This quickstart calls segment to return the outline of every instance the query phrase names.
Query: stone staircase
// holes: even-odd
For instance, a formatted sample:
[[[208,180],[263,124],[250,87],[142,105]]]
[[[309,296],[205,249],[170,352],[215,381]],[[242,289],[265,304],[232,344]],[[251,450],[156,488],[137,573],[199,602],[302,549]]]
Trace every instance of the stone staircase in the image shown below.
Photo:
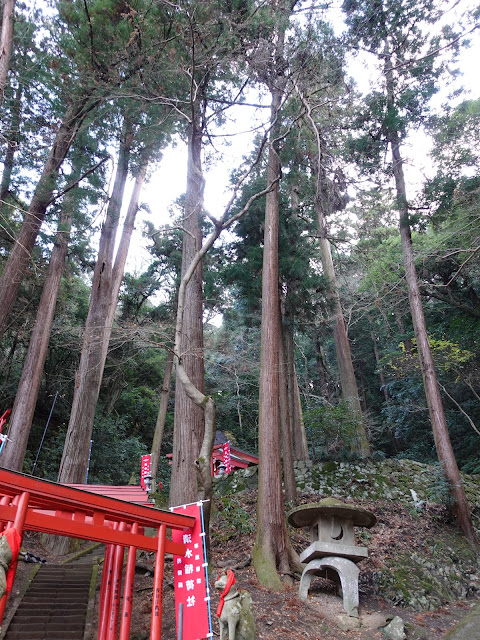
[[[5,634],[4,640],[83,640],[87,615],[93,567],[91,560],[89,563],[83,563],[63,565],[44,565],[40,568],[17,608]]]

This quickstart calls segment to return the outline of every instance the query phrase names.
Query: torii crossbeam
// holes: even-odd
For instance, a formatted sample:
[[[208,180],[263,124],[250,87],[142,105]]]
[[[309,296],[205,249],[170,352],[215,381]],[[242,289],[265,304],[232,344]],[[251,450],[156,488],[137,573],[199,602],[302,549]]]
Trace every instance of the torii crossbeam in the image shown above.
[[[88,491],[88,484],[83,490],[0,469],[0,522],[3,529],[13,528],[22,536],[25,529],[106,543],[105,559],[100,594],[100,616],[98,640],[112,640],[116,638],[120,613],[120,598],[124,548],[128,546],[128,554],[121,617],[119,640],[128,640],[130,630],[136,549],[141,549],[156,552],[150,640],[161,640],[162,602],[162,590],[165,552],[185,556],[185,545],[173,542],[166,537],[166,528],[181,530],[194,527],[195,518],[128,502]],[[2,620],[8,593],[0,601],[0,620]],[[157,535],[152,537],[144,535],[144,527],[157,530]],[[16,567],[16,556],[10,564],[14,573]]]

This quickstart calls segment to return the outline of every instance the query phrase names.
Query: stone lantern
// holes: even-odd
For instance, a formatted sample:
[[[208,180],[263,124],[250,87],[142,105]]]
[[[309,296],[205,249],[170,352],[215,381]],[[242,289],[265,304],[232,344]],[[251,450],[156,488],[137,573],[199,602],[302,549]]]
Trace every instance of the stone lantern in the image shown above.
[[[300,554],[300,561],[307,564],[303,572],[300,583],[299,597],[306,601],[312,577],[319,576],[333,580],[338,586],[343,597],[343,606],[349,616],[358,617],[358,582],[359,570],[356,564],[369,555],[366,547],[355,545],[354,534],[354,526],[371,527],[376,523],[376,518],[372,513],[362,508],[347,504],[331,498],[327,498],[319,502],[302,505],[289,513],[288,522],[295,528],[310,527],[310,545]]]

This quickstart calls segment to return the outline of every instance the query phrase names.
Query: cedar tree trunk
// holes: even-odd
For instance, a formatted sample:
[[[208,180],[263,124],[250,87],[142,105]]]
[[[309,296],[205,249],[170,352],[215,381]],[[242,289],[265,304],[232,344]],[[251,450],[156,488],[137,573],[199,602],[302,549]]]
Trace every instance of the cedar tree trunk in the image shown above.
[[[59,170],[74,139],[79,128],[90,110],[95,106],[95,102],[90,101],[92,91],[83,96],[68,108],[57,132],[29,207],[25,215],[21,228],[10,253],[4,269],[0,278],[0,298],[3,302],[0,306],[0,340],[2,338],[21,283],[30,260],[33,248],[48,207],[52,199]]]
[[[473,545],[478,546],[479,542],[472,523],[471,514],[461,477],[452,447],[447,425],[436,372],[429,342],[414,257],[409,217],[409,213],[399,135],[396,129],[391,128],[388,132],[396,190],[402,250],[410,307],[425,391],[438,459],[442,466],[444,474],[449,484],[454,503],[453,509],[457,520],[466,537]],[[385,74],[387,86],[387,107],[390,113],[395,113],[394,90],[391,60],[386,46],[385,65]]]
[[[146,176],[147,162],[142,162],[134,186],[123,228],[122,235],[114,264],[113,259],[114,248],[125,184],[128,174],[129,151],[133,137],[127,126],[125,133],[125,140],[121,145],[115,182],[104,225],[101,236],[97,263],[95,268],[91,295],[80,362],[76,377],[76,386],[72,406],[72,410],[58,478],[60,482],[83,482],[87,468],[90,442],[94,419],[118,298],[138,206],[139,197]]]
[[[2,457],[2,467],[16,471],[21,471],[33,419],[44,367],[54,317],[57,298],[68,249],[69,236],[71,223],[71,209],[68,205],[63,207],[44,285],[28,349],[16,395],[12,412],[9,423],[9,437],[11,441],[6,442]]]
[[[169,500],[171,507],[193,502],[198,499],[197,478],[195,463],[199,456],[205,428],[205,418],[201,406],[196,405],[188,396],[179,378],[177,364],[176,371],[173,452],[171,483]],[[188,378],[197,390],[203,394],[205,390],[203,348],[203,279],[202,264],[199,260],[194,272],[186,285],[184,306],[182,312],[182,322],[181,341],[178,346],[179,350],[176,354]],[[202,127],[197,112],[192,119],[190,127],[188,149],[187,184],[183,225],[182,274],[183,278],[195,255],[201,249],[202,243],[201,221],[203,214],[203,202],[204,182],[201,157],[202,149]],[[198,104],[193,109],[198,112]]]
[[[314,162],[314,168],[316,179],[316,187],[314,205],[317,221],[320,256],[324,273],[327,283],[327,294],[330,304],[330,310],[333,321],[333,329],[336,355],[343,398],[348,405],[350,413],[357,423],[356,441],[353,449],[362,457],[367,457],[370,452],[368,440],[362,413],[349,342],[345,324],[327,230],[326,216],[331,210],[328,182],[323,157],[323,144],[319,129],[313,118],[310,106],[297,88],[298,93],[306,110],[306,115],[316,139],[316,156]]]
[[[279,219],[279,180],[281,173],[280,159],[274,141],[278,126],[272,126],[268,155],[267,184],[273,186],[266,196],[262,285],[262,308],[259,407],[259,471],[257,513],[257,533],[252,555],[257,578],[266,587],[279,590],[283,588],[279,573],[288,573],[290,566],[289,546],[286,528],[282,482],[279,401],[279,290],[278,245]],[[272,97],[271,112],[271,124],[275,123],[281,106],[285,84],[284,78],[278,75],[270,89]],[[282,59],[285,30],[278,34],[277,59]]]
[[[285,495],[286,501],[293,501],[297,498],[296,482],[294,470],[293,459],[292,421],[290,412],[286,354],[283,335],[283,331],[280,329],[279,344],[279,394],[280,410],[281,432]]]
[[[308,443],[306,435],[297,377],[295,368],[294,355],[293,321],[291,320],[284,325],[284,338],[286,357],[288,382],[289,402],[295,458],[296,460],[309,461]]]
[[[1,31],[0,38],[0,106],[2,105],[7,84],[7,79],[10,61],[13,45],[13,39],[14,17],[15,0],[3,0],[3,10]]]
[[[326,223],[321,197],[323,197],[318,189],[315,204],[319,234],[319,243],[320,255],[324,273],[327,281],[327,294],[333,319],[333,326],[334,338],[342,395],[358,425],[355,449],[363,458],[369,455],[369,445],[364,423],[352,359],[350,345],[345,325],[330,246],[327,236]]]
[[[0,210],[4,211],[5,203],[9,193],[11,182],[11,178],[14,165],[14,158],[19,138],[19,131],[23,90],[23,84],[19,83],[16,89],[12,109],[11,130],[8,136],[7,147],[3,164],[3,169],[2,178],[0,186]],[[10,216],[7,212],[7,218]]]
[[[168,404],[170,396],[171,382],[173,367],[174,356],[173,352],[169,349],[165,366],[164,377],[161,392],[159,408],[152,445],[151,461],[152,491],[157,491],[157,486],[158,466],[159,462],[165,424],[167,414]]]

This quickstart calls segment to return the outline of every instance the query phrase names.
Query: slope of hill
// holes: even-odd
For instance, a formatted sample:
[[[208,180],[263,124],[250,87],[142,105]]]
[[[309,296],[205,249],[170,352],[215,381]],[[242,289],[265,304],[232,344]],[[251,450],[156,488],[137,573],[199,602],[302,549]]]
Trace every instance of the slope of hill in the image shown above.
[[[218,624],[214,614],[219,598],[212,585],[221,567],[234,568],[238,586],[249,591],[253,598],[258,640],[342,640],[386,640],[382,629],[391,617],[398,616],[405,622],[407,640],[441,640],[480,598],[480,559],[449,519],[447,506],[443,502],[445,488],[436,468],[409,461],[390,460],[377,463],[347,464],[341,463],[297,464],[297,477],[299,492],[298,504],[317,501],[328,495],[351,504],[357,504],[372,511],[377,516],[377,524],[370,530],[357,529],[357,542],[369,548],[369,557],[360,563],[360,624],[344,615],[341,602],[332,583],[319,579],[313,582],[307,604],[298,599],[298,576],[293,577],[293,584],[280,593],[267,590],[259,584],[250,561],[256,528],[256,467],[238,472],[216,483],[211,532],[211,562],[209,567],[214,631],[218,635]],[[134,599],[135,603],[131,640],[143,640],[149,637],[152,590],[152,576],[143,571],[136,576]],[[163,638],[176,638],[172,566],[170,561],[166,568],[166,583],[164,591]],[[477,528],[480,523],[480,476],[464,477]],[[43,550],[37,534],[27,533],[23,544],[29,551],[48,558],[49,563],[58,560]],[[289,529],[293,545],[299,552],[307,546],[308,531]],[[20,565],[14,590],[19,592],[31,569],[29,565]],[[140,563],[153,565],[153,557],[143,557]],[[94,618],[91,639],[96,638]]]

